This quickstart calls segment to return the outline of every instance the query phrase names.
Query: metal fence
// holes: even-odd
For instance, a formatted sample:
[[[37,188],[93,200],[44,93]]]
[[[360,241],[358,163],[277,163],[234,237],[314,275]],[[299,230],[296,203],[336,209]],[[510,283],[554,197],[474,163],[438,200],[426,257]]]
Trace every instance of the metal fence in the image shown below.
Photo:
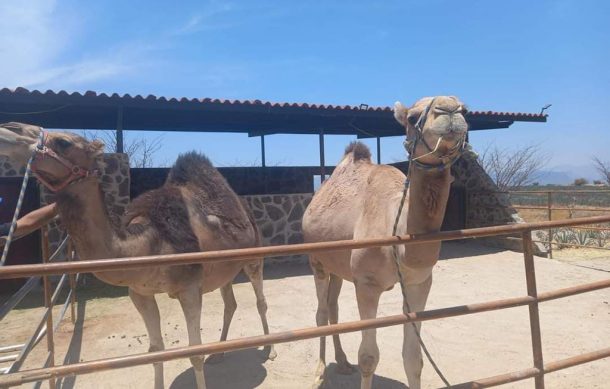
[[[45,308],[30,338],[24,343],[0,347],[0,361],[11,365],[0,370],[0,374],[8,374],[18,372],[31,351],[46,335],[47,341],[48,354],[44,367],[54,365],[54,352],[53,333],[57,330],[69,306],[71,310],[71,319],[74,324],[76,295],[75,288],[77,278],[73,275],[63,275],[53,291],[47,276],[43,277],[44,293],[44,304]],[[6,317],[34,288],[40,281],[40,276],[35,275],[29,278],[24,285],[0,306],[0,321]],[[49,255],[48,227],[42,226],[42,259],[44,263],[48,263],[59,260],[63,251],[67,248],[66,260],[73,260],[69,235],[62,241],[53,254]],[[64,302],[57,321],[54,326],[52,310],[66,284],[66,279],[69,279],[69,291]]]
[[[518,211],[533,211],[537,213],[537,218],[549,220],[557,219],[557,215],[561,213],[568,215],[558,219],[571,219],[580,214],[590,215],[595,213],[600,214],[610,213],[610,190],[601,189],[593,190],[569,190],[559,189],[554,191],[533,190],[498,191],[494,192],[469,192],[467,201],[469,206],[475,196],[488,196],[500,193],[509,196],[511,201],[511,207]],[[545,245],[548,257],[553,259],[553,247],[563,248],[567,247],[588,248],[603,250],[610,250],[610,225],[599,225],[595,226],[572,226],[569,230],[550,229],[535,237],[534,241]],[[480,205],[476,206],[492,209],[501,207],[498,205]]]
[[[542,293],[537,293],[531,231],[580,225],[610,222],[610,215],[566,220],[519,224],[380,238],[289,245],[168,255],[163,255],[30,265],[20,265],[0,268],[0,279],[33,276],[42,276],[138,268],[153,265],[177,265],[253,259],[265,256],[289,255],[358,248],[416,244],[424,242],[453,240],[501,235],[518,234],[522,236],[527,289],[527,295],[512,298],[357,321],[322,326],[297,329],[266,335],[249,337],[165,350],[90,361],[60,366],[53,366],[23,371],[0,376],[0,387],[47,380],[53,385],[55,378],[166,361],[200,355],[206,355],[351,332],[415,322],[439,319],[528,305],[529,311],[533,364],[531,368],[454,385],[453,388],[480,388],[500,385],[534,377],[537,389],[544,388],[544,378],[545,374],[610,356],[610,347],[556,361],[544,363],[541,341],[538,304],[544,302],[586,292],[610,287],[610,279]]]

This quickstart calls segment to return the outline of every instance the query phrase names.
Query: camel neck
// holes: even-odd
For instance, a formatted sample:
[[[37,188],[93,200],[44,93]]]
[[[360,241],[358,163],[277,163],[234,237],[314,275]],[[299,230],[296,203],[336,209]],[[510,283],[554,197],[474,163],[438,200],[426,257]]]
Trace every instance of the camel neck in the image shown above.
[[[103,200],[104,196],[97,180],[85,180],[69,186],[57,194],[57,205],[61,220],[74,242],[79,256],[84,259],[93,259],[110,258],[120,254],[115,245],[117,236],[110,220]]]
[[[436,232],[440,230],[444,217],[452,177],[449,169],[440,172],[436,171],[428,171],[416,168],[411,169],[409,196],[409,206],[407,220],[407,232],[411,234],[432,232]]]

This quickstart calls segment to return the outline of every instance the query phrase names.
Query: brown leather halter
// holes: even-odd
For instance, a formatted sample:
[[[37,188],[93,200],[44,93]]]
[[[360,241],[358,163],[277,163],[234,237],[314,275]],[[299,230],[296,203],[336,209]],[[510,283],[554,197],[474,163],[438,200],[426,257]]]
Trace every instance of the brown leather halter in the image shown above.
[[[59,155],[53,150],[47,146],[47,131],[42,131],[41,139],[35,151],[31,167],[32,172],[36,174],[38,180],[46,187],[53,192],[58,192],[68,186],[91,176],[99,176],[99,169],[88,170],[76,165]],[[53,184],[42,177],[39,173],[38,164],[47,158],[51,158],[66,168],[69,173],[67,177],[57,184]]]

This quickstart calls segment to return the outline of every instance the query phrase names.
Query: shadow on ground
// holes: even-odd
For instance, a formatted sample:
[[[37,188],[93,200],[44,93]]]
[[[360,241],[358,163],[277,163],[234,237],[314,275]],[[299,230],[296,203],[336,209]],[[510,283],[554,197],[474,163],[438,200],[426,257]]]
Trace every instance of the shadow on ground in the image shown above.
[[[284,257],[284,261],[277,263],[266,262],[264,269],[264,280],[272,280],[311,275],[311,271],[306,255]],[[107,298],[124,297],[128,295],[128,289],[124,287],[116,287],[104,283],[88,273],[78,285],[78,299],[87,300],[101,298]],[[443,243],[440,255],[440,260],[455,259],[492,254],[501,252],[506,250],[481,245],[468,240]],[[17,309],[24,309],[42,307],[42,288],[38,287],[18,304]],[[249,283],[248,279],[242,271],[235,278],[234,283]],[[0,306],[10,297],[10,294],[0,295]],[[60,296],[60,301],[65,298],[68,291],[65,287]]]
[[[128,296],[128,287],[118,287],[103,283],[92,275],[86,274],[78,283],[76,293],[78,302],[85,301],[101,298],[112,298]],[[36,287],[27,295],[23,299],[17,306],[15,310],[35,308],[39,308],[43,306],[43,295],[42,280],[41,284]],[[57,301],[63,303],[69,292],[69,288],[64,286],[60,293]],[[0,305],[4,304],[12,294],[4,294],[0,296]],[[52,287],[55,288],[59,279],[52,280]]]
[[[217,364],[204,364],[205,378],[207,387],[216,388],[251,389],[259,386],[265,379],[267,375],[267,370],[263,365],[266,360],[264,350],[250,349],[230,353],[226,353],[223,361]],[[172,389],[189,389],[194,387],[195,379],[193,369],[189,368],[176,377],[169,388]]]
[[[344,375],[336,373],[336,363],[331,363],[326,367],[325,374],[325,382],[324,387],[325,389],[336,388],[356,388],[360,387],[361,377],[359,370],[349,375]],[[408,388],[405,384],[396,380],[385,377],[374,375],[372,386],[377,389],[403,389]]]
[[[465,240],[445,242],[442,245],[439,259],[443,260],[450,259],[455,259],[469,257],[473,257],[498,253],[501,252],[506,251],[506,249],[491,247],[474,242],[470,240]]]
[[[67,353],[62,363],[62,365],[74,364],[80,362],[84,327],[86,300],[82,299],[77,302],[77,317],[75,321],[74,328]],[[77,376],[69,376],[58,379],[56,383],[56,388],[66,389],[70,389],[74,388],[76,382]]]

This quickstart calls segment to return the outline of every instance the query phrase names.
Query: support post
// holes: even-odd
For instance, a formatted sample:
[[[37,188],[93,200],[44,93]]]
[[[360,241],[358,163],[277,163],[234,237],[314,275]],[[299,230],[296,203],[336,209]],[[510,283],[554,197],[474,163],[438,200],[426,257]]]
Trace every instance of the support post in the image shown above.
[[[123,108],[121,105],[118,109],[117,115],[116,136],[116,152],[118,153],[122,153],[124,152],[123,129]]]
[[[261,157],[262,167],[266,167],[266,162],[265,145],[265,136],[263,135],[261,135]]]
[[[323,183],[325,179],[325,162],[324,141],[324,134],[323,130],[320,130],[319,137],[319,141],[320,161],[320,167],[321,183]]]
[[[53,315],[52,294],[49,276],[43,276],[44,300],[45,308],[49,310],[49,314],[47,315],[46,326],[46,330],[47,348],[49,355],[48,359],[49,363],[49,367],[55,367],[53,329]],[[48,236],[48,226],[42,226],[42,255],[43,263],[49,263],[50,254]],[[49,389],[56,389],[56,383],[55,378],[51,377],[49,380]]]
[[[553,230],[549,228],[548,233],[549,246],[548,249],[548,256],[551,260],[553,257],[552,246],[553,234]],[[548,208],[548,220],[551,221],[552,219],[552,191],[549,191],[548,194],[547,204]]]
[[[535,389],[545,389],[544,378],[544,367],[541,340],[541,334],[539,316],[538,301],[528,303],[531,334],[534,365],[539,372],[535,377]],[[527,292],[530,297],[538,298],[537,291],[533,250],[533,244],[531,234],[531,230],[522,232],[522,239],[525,267],[525,271],[527,286]]]
[[[269,193],[268,188],[268,179],[266,167],[266,153],[265,140],[265,136],[261,134],[261,157],[262,169],[263,185],[264,193]]]
[[[376,138],[377,144],[376,142],[377,150],[377,164],[381,164],[381,148],[380,137],[378,137]]]

